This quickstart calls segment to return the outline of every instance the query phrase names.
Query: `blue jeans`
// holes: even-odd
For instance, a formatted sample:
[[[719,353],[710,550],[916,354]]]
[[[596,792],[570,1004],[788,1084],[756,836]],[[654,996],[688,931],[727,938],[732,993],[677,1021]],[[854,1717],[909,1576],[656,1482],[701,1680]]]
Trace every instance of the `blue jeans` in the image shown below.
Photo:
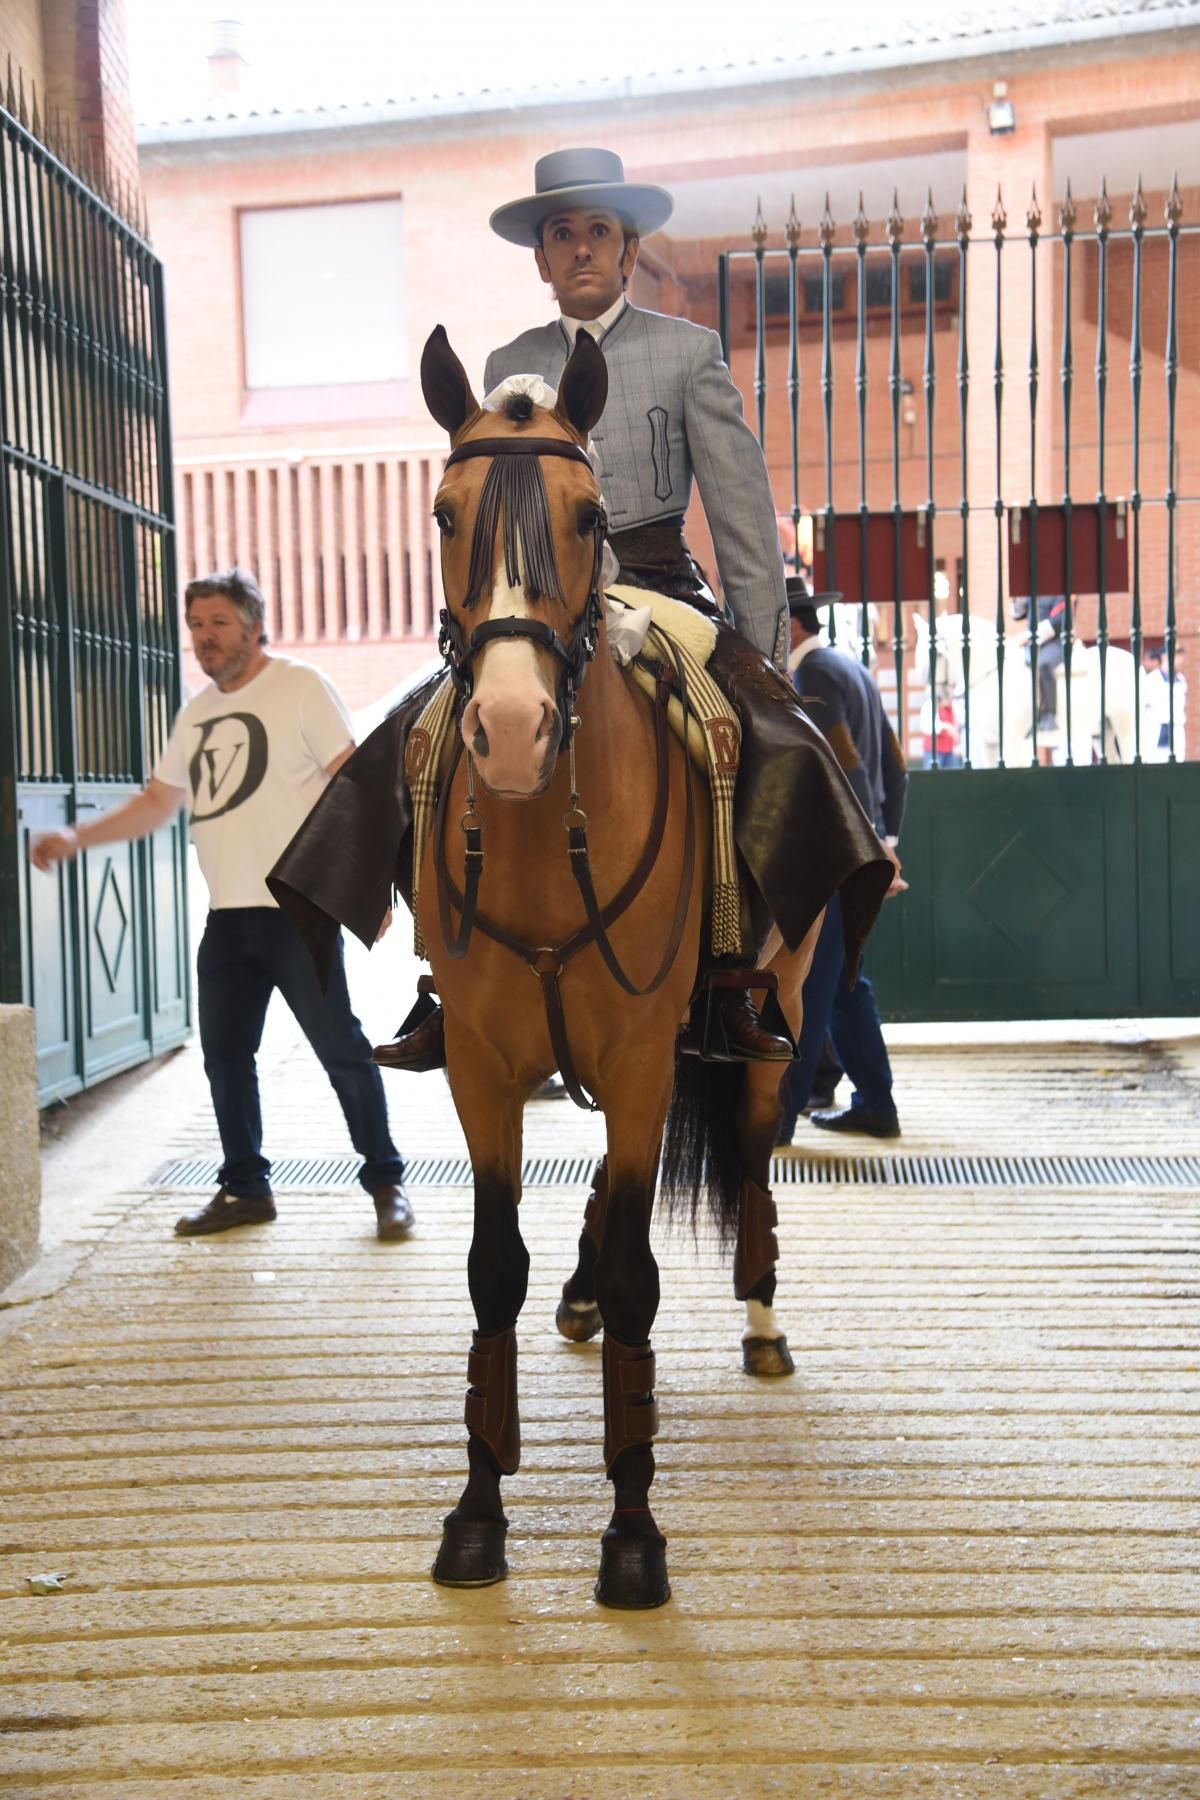
[[[233,1195],[250,1198],[270,1193],[270,1164],[261,1154],[262,1122],[255,1060],[272,991],[278,988],[326,1071],[344,1113],[354,1147],[364,1159],[359,1178],[368,1193],[402,1180],[404,1164],[391,1140],[381,1075],[370,1059],[370,1046],[349,1004],[340,937],[327,990],[322,993],[311,958],[294,926],[277,907],[211,909],[197,958],[200,1038],[223,1150],[220,1182]]]
[[[809,1101],[827,1031],[838,1057],[854,1085],[850,1107],[888,1114],[894,1111],[891,1068],[883,1038],[879,1013],[871,983],[861,972],[853,989],[848,986],[845,973],[841,900],[835,895],[828,905],[803,994],[803,1017],[796,1058],[785,1076],[781,1096],[780,1142],[790,1141],[800,1112]]]

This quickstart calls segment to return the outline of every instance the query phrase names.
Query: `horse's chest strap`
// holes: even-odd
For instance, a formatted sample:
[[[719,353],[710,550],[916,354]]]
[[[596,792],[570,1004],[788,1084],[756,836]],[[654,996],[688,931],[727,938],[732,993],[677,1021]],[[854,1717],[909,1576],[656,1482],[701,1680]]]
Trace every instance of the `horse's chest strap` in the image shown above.
[[[676,960],[686,922],[694,880],[696,832],[691,763],[684,757],[685,827],[679,886],[667,943],[654,976],[643,987],[630,982],[610,942],[607,929],[626,912],[644,888],[661,850],[667,820],[670,783],[667,702],[676,690],[687,715],[686,679],[681,669],[660,669],[655,702],[656,790],[653,812],[642,853],[631,875],[603,909],[598,902],[591,870],[586,817],[574,792],[565,820],[570,866],[583,901],[586,923],[557,947],[535,946],[520,939],[479,911],[477,901],[483,864],[482,823],[474,808],[473,788],[469,785],[467,810],[461,823],[466,839],[462,892],[453,885],[446,862],[444,832],[449,793],[462,748],[461,738],[439,794],[435,832],[435,856],[440,922],[447,955],[458,961],[465,956],[474,928],[524,960],[539,979],[551,1042],[561,1076],[572,1100],[586,1110],[597,1110],[578,1078],[570,1052],[559,980],[564,966],[580,951],[594,943],[609,972],[625,992],[634,997],[648,997],[662,985]],[[459,928],[453,928],[452,907],[460,911]]]

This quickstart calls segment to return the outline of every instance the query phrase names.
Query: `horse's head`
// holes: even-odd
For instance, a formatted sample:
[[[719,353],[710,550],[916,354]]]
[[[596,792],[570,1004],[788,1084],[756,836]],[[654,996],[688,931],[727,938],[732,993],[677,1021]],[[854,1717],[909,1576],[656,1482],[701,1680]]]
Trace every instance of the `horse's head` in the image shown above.
[[[600,563],[606,523],[600,491],[586,454],[587,433],[601,415],[607,395],[607,368],[591,335],[580,330],[552,410],[537,406],[525,395],[513,395],[499,412],[482,412],[440,325],[426,343],[421,366],[423,392],[431,414],[450,433],[452,449],[433,509],[439,529],[445,597],[440,645],[462,697],[461,731],[486,789],[507,798],[532,798],[546,789],[570,723],[573,700],[596,646],[600,630]]]

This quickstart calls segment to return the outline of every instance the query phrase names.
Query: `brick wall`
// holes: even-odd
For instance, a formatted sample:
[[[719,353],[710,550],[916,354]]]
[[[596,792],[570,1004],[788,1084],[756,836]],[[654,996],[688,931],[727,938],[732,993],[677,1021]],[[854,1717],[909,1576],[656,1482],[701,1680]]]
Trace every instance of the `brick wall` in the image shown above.
[[[26,84],[33,80],[40,96],[45,91],[45,57],[42,26],[42,0],[6,0],[0,11],[0,64],[6,72],[9,57],[14,65],[14,81],[17,69],[23,72]]]
[[[0,12],[0,60],[11,55],[15,69],[22,70],[28,103],[36,86],[40,119],[47,135],[56,112],[77,143],[88,145],[97,168],[107,167],[123,187],[136,191],[140,180],[129,90],[125,0],[5,0]]]

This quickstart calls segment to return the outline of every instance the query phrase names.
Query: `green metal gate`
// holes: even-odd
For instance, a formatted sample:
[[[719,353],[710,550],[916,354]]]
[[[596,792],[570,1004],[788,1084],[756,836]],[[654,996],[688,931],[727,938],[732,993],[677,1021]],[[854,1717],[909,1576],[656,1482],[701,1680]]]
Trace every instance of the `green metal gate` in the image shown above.
[[[912,243],[895,202],[878,241],[862,209],[843,233],[828,209],[808,240],[793,211],[776,250],[759,211],[751,249],[722,254],[718,270],[721,339],[753,410],[799,570],[802,522],[812,520],[812,585],[845,594],[843,613],[865,661],[877,647],[903,742],[919,695],[935,746],[939,700],[961,715],[961,767],[914,768],[901,851],[911,892],[886,906],[868,952],[884,1015],[897,1020],[1183,1015],[1200,1012],[1200,766],[1184,760],[1178,598],[1181,532],[1200,530],[1200,492],[1180,492],[1180,429],[1197,434],[1195,417],[1179,417],[1180,242],[1200,228],[1185,223],[1177,184],[1154,226],[1139,181],[1126,229],[1116,229],[1104,184],[1085,231],[1068,189],[1055,231],[1045,231],[1036,195],[1014,237],[998,197],[988,236],[975,236],[965,197],[946,235],[929,199]],[[1056,597],[1063,668],[1056,728],[1039,723],[1038,656],[1010,629],[1013,616],[1039,620],[1039,595]],[[1165,668],[1164,759],[1143,731],[1144,650],[1161,645]],[[1118,378],[1124,385],[1119,443],[1111,426]]]
[[[35,1008],[40,1103],[67,1095],[180,1042],[190,1028],[190,979],[185,896],[186,827],[180,822],[143,843],[100,847],[43,875],[30,867],[29,836],[117,804],[144,783],[160,752],[181,697],[162,269],[141,234],[30,127],[10,83],[6,109],[0,109],[0,601],[4,613],[0,639],[0,997]]]

